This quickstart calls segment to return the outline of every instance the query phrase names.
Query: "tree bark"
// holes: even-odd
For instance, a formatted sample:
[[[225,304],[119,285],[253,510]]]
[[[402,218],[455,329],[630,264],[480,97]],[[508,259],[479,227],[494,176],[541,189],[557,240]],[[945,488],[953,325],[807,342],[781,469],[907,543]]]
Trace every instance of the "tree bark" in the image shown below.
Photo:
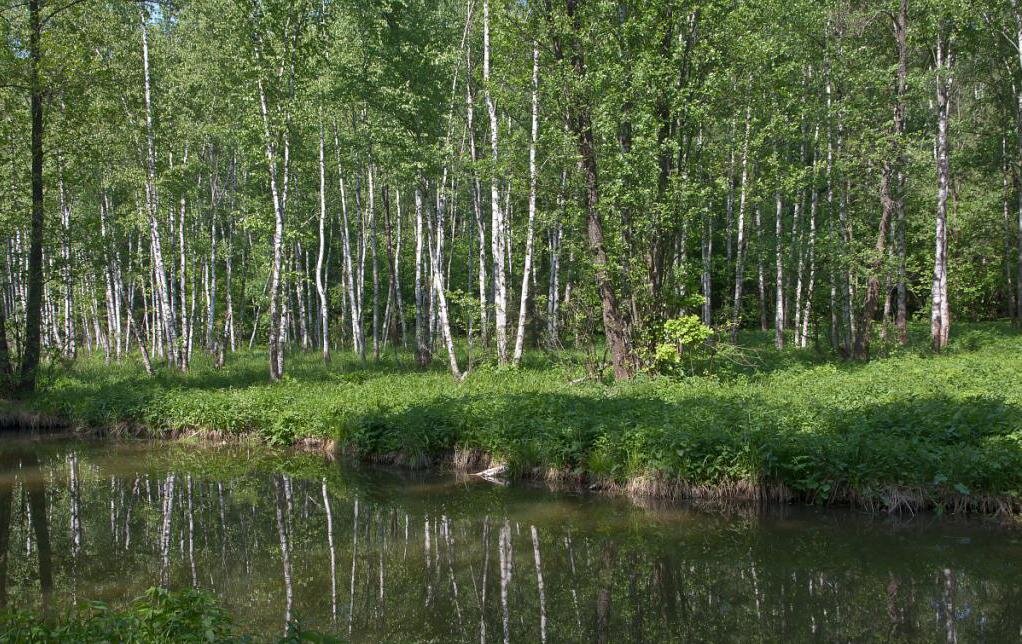
[[[415,325],[416,347],[416,363],[421,367],[427,366],[431,360],[431,352],[427,313],[425,264],[423,252],[424,248],[424,237],[421,187],[415,186],[415,235],[416,239],[415,258],[415,290],[416,312]]]
[[[521,363],[524,345],[530,279],[532,270],[534,239],[534,225],[536,210],[537,186],[538,174],[536,160],[536,151],[539,123],[538,93],[539,73],[539,43],[534,41],[533,46],[531,125],[529,156],[529,169],[530,181],[525,255],[519,308],[518,325],[512,364],[517,366]]]
[[[148,217],[155,293],[156,310],[166,343],[166,358],[171,364],[176,364],[178,342],[168,279],[162,249],[158,218],[158,202],[156,182],[156,157],[150,72],[147,17],[144,9],[140,14],[144,80],[144,99],[146,138],[146,169],[145,204]]]
[[[356,295],[356,279],[354,274],[352,248],[350,238],[350,227],[347,206],[345,184],[341,166],[338,131],[334,124],[334,142],[342,209],[342,239],[344,270],[344,277],[347,283],[348,297],[350,307],[353,349],[361,361],[365,362],[365,340],[361,321],[362,315],[359,299]]]
[[[741,165],[741,174],[739,196],[739,204],[736,224],[737,238],[735,249],[735,273],[731,334],[731,342],[736,344],[741,323],[742,292],[744,280],[745,242],[745,227],[744,223],[747,198],[748,168],[748,156],[751,127],[751,104],[746,107],[745,124],[745,131],[742,148]]]
[[[939,352],[946,348],[949,339],[950,323],[947,277],[947,216],[950,179],[948,130],[950,114],[950,98],[953,81],[954,53],[948,36],[939,34],[936,45],[937,119],[936,157],[937,175],[937,205],[935,223],[935,245],[934,266],[931,293],[931,339],[934,350]]]
[[[449,368],[453,376],[459,380],[463,377],[458,364],[453,337],[449,320],[442,265],[441,246],[441,233],[445,216],[446,204],[446,198],[441,194],[438,201],[439,206],[436,213],[433,237],[430,241],[431,253],[432,286],[438,325],[446,348],[449,360]],[[444,187],[442,182],[439,188],[442,194]]]
[[[328,325],[329,321],[326,279],[324,263],[326,241],[325,228],[327,215],[326,210],[325,148],[323,126],[320,122],[319,135],[319,221],[318,229],[319,241],[316,268],[316,288],[319,299],[321,348],[323,361],[328,364],[330,360],[329,333]],[[324,487],[324,500],[326,498]]]
[[[871,326],[876,315],[880,292],[881,274],[891,222],[903,206],[900,179],[903,166],[903,156],[901,138],[904,132],[905,109],[903,104],[907,71],[907,0],[901,0],[898,13],[893,20],[893,30],[898,53],[898,64],[896,76],[892,142],[889,156],[882,165],[880,190],[881,211],[873,257],[868,266],[868,279],[862,314],[854,342],[853,357],[860,360],[868,360]]]
[[[775,239],[775,313],[774,321],[775,335],[775,346],[779,350],[784,349],[784,335],[785,317],[783,247],[782,241],[783,231],[783,199],[779,190],[776,194]]]
[[[598,170],[591,112],[583,97],[575,97],[569,108],[569,126],[576,140],[577,150],[580,158],[585,194],[586,234],[601,303],[605,337],[611,356],[614,374],[617,379],[626,379],[631,377],[634,367],[629,335],[620,312],[616,290],[612,281],[604,236],[603,224],[600,208]],[[578,0],[566,0],[567,14],[571,24],[574,43],[571,58],[571,63],[576,82],[583,83],[587,80],[587,68],[580,38],[581,20],[577,13]]]
[[[504,215],[501,209],[497,170],[499,143],[499,126],[496,109],[491,90],[491,60],[489,0],[483,0],[484,31],[484,58],[483,63],[484,97],[489,118],[491,154],[491,251],[493,267],[495,323],[495,333],[498,363],[506,364],[508,360],[507,305],[506,248]]]
[[[278,188],[278,161],[275,147],[271,134],[267,101],[263,82],[260,78],[258,85],[261,117],[263,122],[264,150],[268,170],[274,214],[274,230],[272,240],[272,260],[269,287],[269,330],[268,347],[269,373],[271,382],[279,380],[283,374],[282,344],[281,277],[283,263],[284,209],[282,195]]]
[[[29,46],[31,136],[31,222],[27,271],[27,291],[25,303],[25,329],[19,388],[25,393],[35,390],[41,347],[42,295],[44,285],[42,251],[44,227],[43,170],[44,153],[43,146],[44,124],[43,88],[40,78],[40,67],[42,63],[40,0],[28,0],[30,25]]]

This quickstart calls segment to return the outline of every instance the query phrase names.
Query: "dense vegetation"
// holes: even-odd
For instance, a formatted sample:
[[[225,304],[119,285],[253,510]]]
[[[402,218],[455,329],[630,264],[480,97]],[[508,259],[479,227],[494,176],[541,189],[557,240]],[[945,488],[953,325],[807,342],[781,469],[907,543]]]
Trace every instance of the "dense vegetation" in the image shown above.
[[[490,454],[520,475],[547,470],[662,494],[760,495],[846,501],[891,508],[931,505],[992,510],[1016,506],[1022,476],[1015,361],[1020,341],[1003,319],[1022,317],[1022,9],[1013,3],[913,0],[583,2],[182,0],[159,2],[29,0],[0,8],[0,166],[7,197],[0,204],[0,383],[26,405],[90,426],[140,424],[153,431],[194,429],[259,434],[276,443],[324,436],[363,456],[426,462],[456,451]],[[952,342],[951,318],[967,324]]]
[[[1007,324],[964,327],[945,355],[934,357],[926,346],[867,363],[835,363],[824,356],[791,349],[778,354],[762,336],[759,349],[746,349],[740,361],[721,362],[710,375],[685,378],[639,378],[609,386],[584,378],[584,356],[528,354],[521,369],[480,368],[465,382],[454,381],[439,368],[426,371],[388,361],[371,370],[358,369],[356,355],[340,355],[327,367],[313,355],[296,356],[286,380],[272,385],[262,377],[263,354],[246,353],[219,370],[210,362],[196,363],[187,375],[168,369],[149,379],[138,364],[104,365],[100,359],[79,361],[71,371],[58,373],[31,405],[91,427],[141,426],[159,434],[208,430],[237,435],[253,433],[284,445],[309,436],[335,440],[340,448],[370,458],[422,466],[457,450],[483,452],[508,465],[512,474],[582,480],[640,494],[747,498],[761,495],[855,504],[892,510],[933,506],[953,510],[1007,511],[1017,507],[1022,486],[1022,399],[1016,360],[1022,341]]]
[[[913,0],[741,2],[727,0],[546,2],[189,0],[150,2],[31,0],[2,7],[0,154],[5,198],[0,206],[3,305],[0,309],[0,374],[11,388],[33,389],[40,364],[97,352],[112,361],[133,353],[186,370],[197,354],[210,353],[221,363],[246,344],[265,346],[271,381],[280,379],[295,349],[348,350],[373,361],[395,348],[413,348],[419,366],[440,352],[456,377],[469,368],[457,347],[469,345],[500,365],[518,363],[526,347],[606,349],[607,367],[620,380],[672,362],[711,335],[734,341],[745,327],[775,328],[775,345],[828,345],[840,356],[865,360],[879,343],[906,342],[911,319],[930,319],[932,347],[944,350],[952,321],[1017,315],[1022,202],[1019,189],[1022,14],[1014,3]]]
[[[154,588],[124,609],[113,609],[101,604],[95,604],[87,610],[56,619],[44,620],[40,616],[27,613],[9,612],[0,613],[0,636],[4,641],[40,644],[77,641],[82,642],[115,641],[129,643],[180,642],[184,643],[242,641],[239,637],[233,639],[230,620],[209,594],[193,590],[174,592]]]

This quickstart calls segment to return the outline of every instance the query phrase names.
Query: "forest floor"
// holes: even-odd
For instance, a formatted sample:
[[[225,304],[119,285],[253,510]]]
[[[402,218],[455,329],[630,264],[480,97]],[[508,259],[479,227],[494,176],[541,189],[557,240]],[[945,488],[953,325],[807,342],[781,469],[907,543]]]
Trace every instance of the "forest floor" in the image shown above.
[[[292,444],[308,438],[328,441],[342,451],[368,459],[412,465],[451,463],[468,469],[504,463],[509,477],[537,477],[644,495],[722,500],[758,498],[851,504],[875,510],[936,510],[1019,513],[1022,507],[1022,336],[1007,323],[957,325],[949,351],[933,356],[920,329],[911,346],[864,364],[841,361],[813,349],[775,351],[765,334],[749,334],[744,364],[723,365],[715,375],[675,379],[643,377],[614,385],[581,379],[580,355],[531,353],[519,370],[480,365],[462,382],[456,382],[441,367],[418,371],[407,356],[362,364],[349,354],[339,354],[326,366],[315,353],[289,355],[285,381],[269,385],[264,352],[245,352],[229,357],[227,366],[216,370],[206,356],[197,356],[188,374],[163,369],[150,379],[134,361],[106,366],[101,358],[82,357],[68,370],[55,366],[41,391],[15,409],[61,418],[80,428],[142,427],[149,436],[213,431],[216,435],[254,435],[276,444]]]

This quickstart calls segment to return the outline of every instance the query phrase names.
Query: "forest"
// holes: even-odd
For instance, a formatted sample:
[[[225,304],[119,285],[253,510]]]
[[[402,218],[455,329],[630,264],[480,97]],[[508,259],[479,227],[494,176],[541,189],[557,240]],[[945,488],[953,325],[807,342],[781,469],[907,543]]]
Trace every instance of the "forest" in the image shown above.
[[[0,641],[462,641],[805,640],[1000,641],[1018,637],[1022,468],[1022,0],[0,0]]]
[[[1017,317],[1022,270],[1022,132],[1022,11],[1016,2],[635,2],[313,2],[193,0],[160,3],[38,0],[4,7],[2,75],[3,258],[0,369],[11,387],[32,391],[42,365],[96,352],[113,362],[138,353],[147,366],[185,370],[199,351],[220,357],[257,346],[266,351],[269,380],[281,379],[293,352],[351,350],[364,362],[407,350],[421,367],[437,358],[460,379],[481,359],[517,366],[526,349],[589,349],[596,367],[624,380],[707,342],[735,343],[742,329],[773,330],[776,347],[823,348],[844,359],[865,360],[907,340],[911,321],[929,321],[933,350],[946,348],[952,321]]]
[[[695,494],[705,485],[741,481],[729,494],[839,500],[887,507],[1016,508],[1020,484],[1016,370],[1022,295],[1022,11],[1017,2],[848,1],[495,2],[215,0],[160,2],[30,0],[4,6],[0,94],[0,165],[3,169],[0,364],[6,425],[23,412],[50,414],[79,428],[142,427],[155,434],[254,434],[281,445],[312,438],[395,463],[420,464],[457,452],[463,465],[497,463],[511,472],[592,475],[658,495]]]

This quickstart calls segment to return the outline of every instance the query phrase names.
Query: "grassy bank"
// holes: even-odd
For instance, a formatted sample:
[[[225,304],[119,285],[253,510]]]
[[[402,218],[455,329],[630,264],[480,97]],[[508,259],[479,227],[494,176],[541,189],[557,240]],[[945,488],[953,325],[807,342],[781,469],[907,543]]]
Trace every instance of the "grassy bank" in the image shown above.
[[[365,367],[344,355],[324,367],[315,355],[291,356],[286,381],[268,385],[263,353],[237,355],[221,371],[198,359],[188,375],[164,371],[151,380],[134,364],[105,366],[101,360],[82,359],[67,374],[51,376],[44,391],[25,404],[32,411],[55,414],[82,426],[140,425],[162,434],[196,429],[235,434],[253,433],[277,444],[308,437],[327,438],[362,456],[425,462],[458,450],[482,452],[508,464],[513,475],[556,475],[659,496],[749,497],[764,496],[820,502],[848,502],[876,509],[915,509],[923,507],[990,512],[1022,509],[1022,338],[1006,324],[959,326],[950,351],[940,357],[912,348],[867,364],[843,363],[809,351],[749,350],[749,365],[724,368],[718,375],[677,380],[642,378],[615,386],[581,380],[577,365],[537,353],[518,371],[479,367],[461,384],[438,369],[422,372],[392,359]]]

